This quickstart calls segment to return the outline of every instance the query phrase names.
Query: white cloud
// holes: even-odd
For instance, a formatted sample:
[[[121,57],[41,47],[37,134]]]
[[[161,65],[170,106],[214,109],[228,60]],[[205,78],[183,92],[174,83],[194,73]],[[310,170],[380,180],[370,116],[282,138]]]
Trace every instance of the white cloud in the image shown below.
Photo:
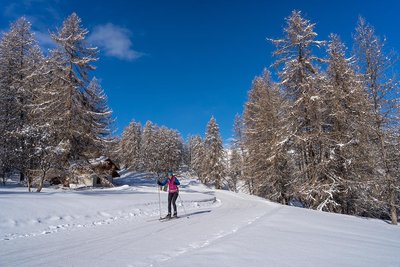
[[[97,46],[104,51],[106,55],[118,58],[124,60],[133,60],[138,58],[142,56],[143,54],[137,51],[132,48],[131,33],[128,29],[115,25],[111,23],[96,26],[93,31],[88,38],[89,42]]]

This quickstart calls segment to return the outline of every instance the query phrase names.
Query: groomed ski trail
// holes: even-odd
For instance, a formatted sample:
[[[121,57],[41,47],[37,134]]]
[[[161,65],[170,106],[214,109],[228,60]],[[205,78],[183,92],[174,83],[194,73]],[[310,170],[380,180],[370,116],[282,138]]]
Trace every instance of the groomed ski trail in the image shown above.
[[[204,197],[216,198],[217,204],[210,207],[188,210],[188,219],[184,213],[180,202],[176,203],[181,217],[161,224],[156,216],[133,220],[114,220],[108,224],[90,225],[93,227],[77,227],[49,234],[0,241],[0,266],[85,266],[89,263],[93,266],[120,266],[121,262],[126,266],[162,266],[174,258],[189,252],[209,246],[215,242],[228,236],[233,235],[243,228],[248,226],[262,216],[279,208],[270,203],[251,196],[223,191],[213,191],[207,190],[199,201],[203,201]],[[182,199],[186,202],[192,191],[188,185],[188,190],[181,189]],[[154,200],[157,200],[157,193],[154,191]],[[161,207],[166,208],[166,204],[164,200]],[[198,194],[202,192],[193,191]]]
[[[324,266],[328,267],[345,266],[400,266],[400,227],[391,225],[384,221],[329,213],[280,205],[250,195],[210,189],[191,179],[183,179],[180,193],[189,218],[184,217],[183,205],[178,201],[178,214],[181,218],[163,223],[158,222],[160,214],[158,196],[155,180],[141,174],[125,174],[119,181],[119,187],[111,189],[92,189],[80,191],[59,191],[52,189],[40,194],[28,193],[22,188],[0,188],[0,206],[7,208],[0,210],[0,266],[129,266],[176,267],[191,266],[195,267],[212,266],[234,267],[249,266]],[[162,192],[161,197],[162,214],[167,212],[167,192]]]

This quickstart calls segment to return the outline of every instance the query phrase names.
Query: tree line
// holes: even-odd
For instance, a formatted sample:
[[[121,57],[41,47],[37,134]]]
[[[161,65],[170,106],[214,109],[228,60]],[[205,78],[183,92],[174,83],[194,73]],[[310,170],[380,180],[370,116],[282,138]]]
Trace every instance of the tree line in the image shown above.
[[[332,212],[379,218],[391,218],[392,224],[397,224],[397,211],[400,201],[399,192],[400,178],[399,165],[400,159],[399,140],[399,89],[395,74],[395,67],[398,57],[386,47],[386,42],[377,35],[373,27],[360,17],[353,36],[354,44],[350,54],[338,35],[332,33],[327,41],[316,40],[315,24],[304,18],[300,11],[294,11],[287,17],[282,39],[268,39],[275,47],[273,54],[276,59],[269,70],[254,79],[245,104],[243,115],[236,118],[234,139],[229,167],[230,177],[234,184],[239,179],[244,181],[249,192],[283,204],[288,204],[295,201],[308,208]]]
[[[222,188],[225,172],[225,154],[219,128],[214,117],[211,118],[207,126],[204,141],[200,135],[190,136],[187,142],[183,140],[180,134],[177,130],[170,129],[164,126],[159,126],[148,120],[143,128],[140,123],[133,120],[124,130],[122,136],[115,150],[115,156],[122,166],[133,171],[152,172],[161,175],[168,171],[177,171],[186,167],[188,171],[193,171],[204,184],[214,185],[218,189]]]
[[[57,31],[49,33],[54,43],[54,48],[44,54],[31,30],[31,24],[26,18],[21,17],[10,25],[10,30],[2,35],[0,42],[0,173],[3,178],[3,184],[10,173],[19,173],[22,182],[26,179],[29,189],[34,176],[40,176],[39,192],[49,171],[66,180],[73,169],[83,165],[87,165],[89,159],[102,155],[112,141],[112,112],[108,106],[106,96],[97,79],[93,76],[98,50],[87,43],[86,38],[88,32],[81,24],[81,19],[73,12]]]
[[[148,120],[143,128],[140,123],[133,120],[124,130],[117,150],[116,157],[122,166],[133,171],[142,171],[160,173],[166,172],[170,170],[178,170],[183,163],[183,156],[184,142],[178,131],[154,124]]]

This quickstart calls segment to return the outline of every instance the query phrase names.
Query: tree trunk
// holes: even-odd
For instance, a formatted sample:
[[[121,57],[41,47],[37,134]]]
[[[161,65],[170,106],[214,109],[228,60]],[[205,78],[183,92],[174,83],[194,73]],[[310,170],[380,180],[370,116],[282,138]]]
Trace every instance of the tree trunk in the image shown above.
[[[46,171],[43,171],[43,174],[40,180],[40,182],[36,192],[41,192],[42,188],[43,188],[44,180],[46,175]]]
[[[31,179],[29,176],[27,180],[28,182],[28,191],[31,192]]]
[[[215,190],[216,189],[220,189],[220,185],[219,178],[218,177],[214,177]]]
[[[395,204],[396,196],[396,192],[392,187],[390,194],[391,194],[390,199],[391,197],[391,204],[390,202],[391,208],[391,221],[393,225],[397,225],[398,223],[398,219],[397,208]]]
[[[396,196],[396,190],[394,185],[395,183],[392,175],[391,174],[391,170],[389,166],[387,156],[387,152],[384,145],[385,143],[385,134],[380,132],[378,132],[378,136],[380,141],[380,147],[379,147],[381,151],[382,159],[385,169],[386,172],[384,177],[386,182],[388,183],[388,188],[389,192],[387,198],[388,196],[388,203],[390,207],[390,213],[391,221],[393,225],[397,225],[398,215],[397,217]],[[377,129],[380,129],[380,125],[379,128]]]
[[[398,223],[398,218],[397,209],[395,205],[392,205],[391,208],[391,221],[393,225],[397,225]]]

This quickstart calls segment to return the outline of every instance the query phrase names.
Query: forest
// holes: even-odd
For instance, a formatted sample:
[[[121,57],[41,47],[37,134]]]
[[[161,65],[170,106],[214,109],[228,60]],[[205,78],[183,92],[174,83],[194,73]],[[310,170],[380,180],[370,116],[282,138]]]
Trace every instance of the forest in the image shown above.
[[[8,177],[18,174],[20,181],[31,190],[32,185],[40,192],[45,183],[56,177],[65,185],[72,183],[83,174],[97,175],[90,161],[105,155],[124,168],[140,172],[152,172],[161,175],[164,171],[186,168],[196,174],[200,181],[217,189],[242,190],[285,205],[297,204],[303,207],[331,212],[391,220],[396,225],[400,200],[399,151],[399,84],[396,78],[398,55],[386,46],[386,42],[364,18],[360,17],[353,35],[352,48],[348,50],[338,35],[331,34],[328,40],[318,40],[315,24],[303,17],[301,11],[293,11],[286,19],[281,39],[268,38],[269,44],[275,47],[273,64],[253,80],[242,115],[237,114],[233,127],[233,138],[229,147],[224,147],[216,119],[212,116],[203,135],[193,135],[184,140],[178,131],[147,121],[144,127],[133,119],[120,136],[115,134],[114,119],[104,91],[94,73],[99,51],[87,42],[88,30],[83,27],[81,20],[75,13],[66,18],[61,27],[50,34],[54,44],[54,49],[43,52],[31,29],[31,23],[23,17],[12,23],[9,30],[2,35],[0,45],[0,174],[4,185]]]

